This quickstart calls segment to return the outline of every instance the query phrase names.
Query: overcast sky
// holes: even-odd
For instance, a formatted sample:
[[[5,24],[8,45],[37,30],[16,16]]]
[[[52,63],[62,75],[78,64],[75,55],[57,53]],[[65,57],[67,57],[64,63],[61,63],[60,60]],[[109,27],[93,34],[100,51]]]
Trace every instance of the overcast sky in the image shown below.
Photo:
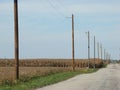
[[[119,42],[120,36],[120,0],[18,0],[19,16],[19,24],[20,54],[20,58],[70,58],[72,57],[71,42],[71,16],[73,12],[75,19],[75,58],[87,58],[87,36],[84,32],[90,31],[91,51],[91,57],[93,57],[93,40],[94,34],[96,37],[96,43],[98,42],[102,44],[104,49],[111,54],[113,59],[119,59],[120,49],[119,51],[120,45],[120,40]],[[13,4],[13,0],[0,0],[0,58],[14,58],[14,31]],[[96,52],[96,56],[97,58],[97,54]]]

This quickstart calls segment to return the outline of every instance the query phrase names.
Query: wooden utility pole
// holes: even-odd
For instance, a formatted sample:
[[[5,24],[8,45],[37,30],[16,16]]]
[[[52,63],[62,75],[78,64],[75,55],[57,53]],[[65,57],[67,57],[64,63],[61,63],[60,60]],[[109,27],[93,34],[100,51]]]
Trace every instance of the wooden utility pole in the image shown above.
[[[111,55],[109,53],[109,62],[111,62]]]
[[[14,36],[15,40],[14,38],[15,52],[15,78],[16,80],[19,79],[19,38],[18,25],[18,4],[17,0],[14,0]]]
[[[108,62],[108,52],[106,52],[106,59]]]
[[[75,66],[74,53],[74,15],[72,13],[72,58],[73,66],[73,70],[75,70]]]
[[[118,56],[119,54],[118,59],[120,62],[120,47],[119,49],[119,53]]]
[[[102,44],[100,45],[101,51],[101,61],[102,59]]]
[[[88,30],[88,68],[90,68],[90,32]]]
[[[106,55],[106,59],[110,64],[110,55],[107,51]]]
[[[104,48],[104,61],[106,56],[105,54],[106,52]]]
[[[99,43],[98,41],[97,45],[98,57],[99,60]]]
[[[95,69],[95,64],[96,52],[96,47],[95,42],[96,44],[95,37],[94,35],[94,67]]]

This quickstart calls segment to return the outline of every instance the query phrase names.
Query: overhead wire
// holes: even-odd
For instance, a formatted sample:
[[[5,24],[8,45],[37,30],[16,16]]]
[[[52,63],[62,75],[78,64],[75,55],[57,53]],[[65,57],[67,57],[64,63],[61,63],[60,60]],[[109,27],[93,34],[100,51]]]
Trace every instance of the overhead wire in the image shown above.
[[[59,10],[61,9],[56,8],[55,4],[52,4],[54,3],[50,0],[47,0],[51,7],[60,15],[64,17],[66,17],[64,13],[61,11]]]
[[[59,0],[56,0],[59,4],[60,5],[63,7],[65,12],[69,13],[70,12],[68,8],[65,7],[64,3]],[[72,13],[71,12],[71,14],[72,14]]]

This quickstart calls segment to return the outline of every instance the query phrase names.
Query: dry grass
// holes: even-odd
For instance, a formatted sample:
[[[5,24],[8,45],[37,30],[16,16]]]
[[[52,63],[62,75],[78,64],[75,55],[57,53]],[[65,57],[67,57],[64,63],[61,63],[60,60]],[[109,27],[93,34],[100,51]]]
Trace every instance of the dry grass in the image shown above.
[[[4,81],[4,80],[7,81],[5,80],[9,80],[13,81],[14,79],[13,75],[14,77],[14,71],[12,67],[0,67],[0,83]]]
[[[53,73],[61,72],[66,71],[70,71],[71,69],[71,68],[57,67],[58,68],[54,67],[20,67],[19,71],[20,69],[20,78],[29,77],[30,78],[31,77],[38,76],[42,76]],[[7,81],[5,80],[11,81],[15,80],[14,79],[15,68],[13,67],[0,67],[0,82]]]
[[[72,67],[72,60],[70,59],[22,59],[21,61],[20,59],[19,65],[22,67]],[[7,67],[5,66],[13,67],[14,65],[14,60],[10,59],[0,59],[0,67]],[[78,67],[83,68],[88,66],[88,60],[84,59],[76,59],[75,61],[76,67]],[[95,62],[97,67],[100,67],[103,62],[104,61],[102,61],[98,59],[96,59]],[[94,63],[94,59],[91,59],[90,62],[91,65],[95,64]]]
[[[38,76],[43,75],[41,76],[45,75],[58,72],[68,71],[72,70],[72,60],[68,59],[27,59],[25,60],[20,60],[19,64],[20,66],[20,77],[29,77]],[[0,82],[7,81],[5,80],[12,81],[14,80],[15,67],[14,69],[14,60],[10,59],[0,59]],[[82,60],[76,59],[75,62],[76,69],[86,68],[88,65],[88,60],[84,60],[86,59]],[[103,61],[96,59],[95,64],[96,62],[96,67],[98,67],[98,68],[102,66],[102,64],[103,66]],[[92,58],[90,61],[90,66],[91,68],[93,64],[94,66],[94,61]],[[104,62],[105,63],[107,64],[109,62]]]

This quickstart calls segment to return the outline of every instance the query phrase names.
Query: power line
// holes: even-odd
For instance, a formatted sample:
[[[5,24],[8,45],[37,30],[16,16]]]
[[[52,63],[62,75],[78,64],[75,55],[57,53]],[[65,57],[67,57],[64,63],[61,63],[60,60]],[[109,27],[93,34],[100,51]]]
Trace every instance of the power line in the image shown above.
[[[56,7],[51,0],[47,0],[51,7],[60,15],[65,17],[64,13],[62,12],[58,9]]]
[[[68,11],[64,5],[60,0],[56,0],[62,8],[64,8],[65,11]]]

